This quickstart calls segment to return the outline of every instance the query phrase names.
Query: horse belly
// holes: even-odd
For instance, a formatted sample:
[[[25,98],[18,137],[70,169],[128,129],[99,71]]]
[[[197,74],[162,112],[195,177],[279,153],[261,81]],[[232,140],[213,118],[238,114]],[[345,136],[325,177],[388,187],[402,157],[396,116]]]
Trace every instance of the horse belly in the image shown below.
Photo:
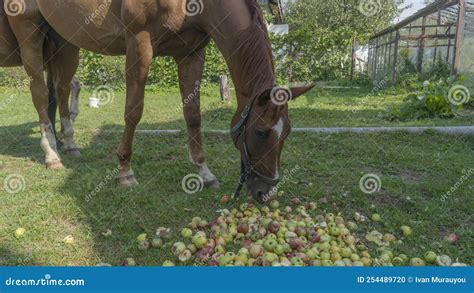
[[[4,67],[21,66],[21,60],[18,48],[18,43],[11,29],[7,19],[6,14],[0,12],[0,67]],[[1,1],[3,6],[3,1]]]
[[[124,35],[124,29],[121,20],[121,10],[122,0],[37,0],[41,13],[48,16],[48,22],[54,30],[60,34],[65,39],[76,46],[82,48],[98,53],[108,55],[122,55],[126,53],[126,47]]]

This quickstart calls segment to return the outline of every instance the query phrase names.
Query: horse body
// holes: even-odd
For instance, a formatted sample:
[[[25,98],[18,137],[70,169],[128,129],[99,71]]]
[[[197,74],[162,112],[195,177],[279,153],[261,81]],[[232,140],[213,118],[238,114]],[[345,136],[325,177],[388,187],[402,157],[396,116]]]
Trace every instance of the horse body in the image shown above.
[[[3,1],[0,1],[1,6],[0,11],[0,67],[12,67],[21,66],[22,64],[18,48],[18,43],[12,31],[8,22],[8,18],[3,9]]]
[[[110,55],[126,55],[127,46],[126,37],[127,33],[137,29],[141,30],[145,29],[150,32],[153,52],[153,57],[162,56],[174,56],[185,55],[207,45],[208,35],[193,29],[193,24],[184,22],[186,16],[183,10],[183,0],[161,1],[149,1],[103,0],[58,0],[44,1],[38,0],[42,13],[48,13],[48,22],[57,32],[71,43],[82,48],[99,54]],[[76,25],[64,25],[64,23],[72,23]]]
[[[199,173],[206,185],[216,187],[219,183],[206,164],[202,147],[199,87],[202,76],[206,47],[213,38],[228,64],[237,93],[238,107],[231,125],[241,124],[238,130],[243,130],[235,138],[234,143],[241,153],[242,163],[249,171],[245,178],[250,191],[256,200],[260,200],[273,189],[274,185],[261,177],[278,179],[281,150],[284,140],[290,131],[287,104],[276,105],[270,102],[270,90],[276,85],[271,48],[263,18],[255,0],[100,0],[36,0],[42,15],[47,16],[48,24],[65,39],[76,46],[104,54],[115,55],[126,55],[126,67],[127,93],[124,118],[125,128],[118,151],[121,169],[118,178],[119,185],[128,186],[138,184],[131,168],[132,147],[135,130],[143,114],[144,90],[153,56],[172,56],[178,65],[179,83],[183,100],[183,111],[187,126],[191,161],[198,167]],[[303,93],[312,87],[293,89],[294,97]],[[248,108],[252,110],[242,121],[243,112]]]

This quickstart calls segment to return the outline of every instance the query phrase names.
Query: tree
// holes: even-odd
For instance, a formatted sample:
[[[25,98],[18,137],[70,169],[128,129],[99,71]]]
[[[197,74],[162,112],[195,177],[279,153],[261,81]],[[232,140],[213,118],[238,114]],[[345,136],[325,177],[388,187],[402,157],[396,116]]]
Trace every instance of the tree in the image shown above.
[[[285,36],[274,36],[275,51],[277,56],[279,72],[281,77],[290,81],[323,79],[328,80],[347,78],[350,73],[351,51],[351,45],[353,37],[360,43],[365,43],[372,34],[390,25],[392,20],[398,14],[397,1],[395,0],[297,0],[287,4],[285,18],[290,27],[290,33]]]

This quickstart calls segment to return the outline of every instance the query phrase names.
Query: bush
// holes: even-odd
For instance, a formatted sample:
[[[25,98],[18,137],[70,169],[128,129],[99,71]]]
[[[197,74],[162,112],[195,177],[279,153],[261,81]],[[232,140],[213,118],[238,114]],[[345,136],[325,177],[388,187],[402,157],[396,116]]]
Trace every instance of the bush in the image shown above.
[[[459,104],[455,103],[456,98],[452,97],[456,94],[451,90],[456,86],[461,85],[462,77],[450,77],[433,82],[425,81],[423,85],[419,86],[423,89],[420,94],[409,94],[404,100],[404,104],[398,109],[389,109],[387,118],[390,120],[401,120],[399,121],[416,120],[426,118],[452,118],[463,108],[463,104]]]
[[[82,50],[80,66],[78,72],[78,76],[82,83],[88,86],[95,86],[105,84],[113,86],[124,86],[125,80],[125,57],[121,56],[105,56]],[[177,66],[172,57],[160,57],[154,59],[151,66],[148,81],[148,85],[167,87],[178,87],[178,77]],[[206,61],[203,76],[203,83],[218,83],[220,75],[225,74],[229,75],[225,61],[222,55],[213,42],[208,47],[206,53]]]

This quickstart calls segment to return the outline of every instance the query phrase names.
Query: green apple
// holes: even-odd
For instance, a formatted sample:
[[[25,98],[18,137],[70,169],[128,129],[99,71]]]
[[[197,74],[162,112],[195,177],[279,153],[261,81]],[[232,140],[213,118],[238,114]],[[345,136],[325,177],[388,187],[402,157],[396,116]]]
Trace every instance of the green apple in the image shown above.
[[[273,209],[277,209],[279,206],[279,202],[276,200],[272,200],[270,203],[270,207]]]
[[[225,255],[221,255],[223,256],[220,256],[218,260],[219,266],[226,266],[232,262],[233,260],[233,258],[229,256]]]
[[[188,228],[185,228],[181,230],[181,235],[183,238],[190,239],[192,238],[193,232],[192,230]]]
[[[143,242],[147,240],[147,234],[145,233],[143,233],[137,236],[137,241],[140,242],[138,243]]]
[[[178,243],[174,243],[172,247],[172,251],[175,256],[177,256],[182,253],[186,250],[186,246],[185,244],[181,242],[176,242]]]
[[[432,251],[429,251],[425,253],[424,258],[427,263],[435,263],[436,261],[437,255],[436,253]]]
[[[304,263],[302,259],[298,257],[292,257],[291,260],[292,265],[295,266],[304,266]]]
[[[350,258],[353,262],[358,261],[360,261],[360,256],[358,254],[354,253],[353,253]]]
[[[413,232],[411,228],[408,226],[401,226],[401,228],[400,228],[402,232],[405,237],[411,236]]]
[[[274,253],[269,252],[265,252],[263,256],[264,261],[268,264],[270,264],[274,262],[279,260],[279,257]]]
[[[273,252],[277,254],[278,255],[283,255],[285,251],[285,249],[283,245],[284,244],[278,244],[273,250]]]
[[[19,229],[18,227],[15,231],[15,233],[14,233],[16,238],[20,238],[20,237],[24,236],[25,232],[26,234],[26,229],[21,227]]]
[[[336,237],[340,235],[340,229],[336,227],[330,227],[329,229],[329,233],[331,236],[335,236]]]
[[[318,251],[314,249],[308,249],[310,250],[306,251],[306,254],[309,259],[312,260],[316,259],[319,255]]]
[[[420,258],[416,257],[410,260],[410,266],[425,266],[425,262]]]
[[[160,238],[153,238],[151,242],[151,246],[154,248],[161,248],[163,245],[163,240]]]
[[[393,234],[387,233],[385,234],[384,234],[382,239],[384,242],[388,242],[390,243],[395,241],[396,239],[396,238]]]
[[[321,260],[321,265],[324,266],[332,266],[334,265],[332,261],[330,260],[328,260],[324,259],[326,260]]]
[[[197,234],[192,237],[192,242],[196,247],[196,248],[200,249],[207,245],[207,241],[206,237],[200,234]]]
[[[331,255],[330,253],[326,251],[322,251],[321,253],[320,251],[320,259],[323,260],[329,260],[331,259]]]
[[[124,265],[127,266],[136,266],[136,263],[134,259],[132,258],[126,258],[124,262]]]
[[[381,216],[378,214],[373,214],[371,218],[372,218],[372,221],[376,222],[380,222],[381,220]]]
[[[402,258],[397,256],[398,257],[394,257],[392,260],[393,265],[398,266],[402,266],[406,263],[405,262]]]

